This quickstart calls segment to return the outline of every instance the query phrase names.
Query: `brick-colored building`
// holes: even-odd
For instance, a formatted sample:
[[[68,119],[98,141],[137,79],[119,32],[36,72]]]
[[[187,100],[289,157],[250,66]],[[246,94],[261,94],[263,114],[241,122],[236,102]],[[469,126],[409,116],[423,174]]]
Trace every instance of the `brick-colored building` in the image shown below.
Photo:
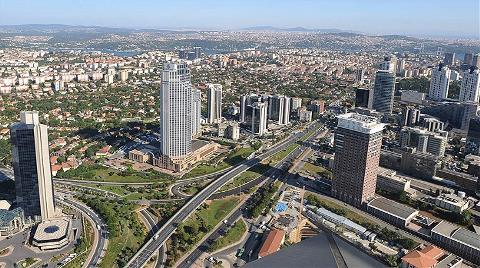
[[[364,204],[374,197],[376,185],[382,139],[383,124],[378,123],[377,118],[369,116],[353,113],[349,113],[338,116],[338,123],[335,132],[335,141],[334,178],[332,181],[332,195],[336,198],[355,206],[360,206]]]

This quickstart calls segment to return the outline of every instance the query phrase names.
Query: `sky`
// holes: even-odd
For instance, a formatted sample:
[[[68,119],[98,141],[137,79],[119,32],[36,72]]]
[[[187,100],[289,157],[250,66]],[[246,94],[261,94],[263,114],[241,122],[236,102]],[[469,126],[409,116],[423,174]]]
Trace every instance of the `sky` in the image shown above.
[[[370,34],[402,34],[414,36],[463,37],[480,39],[480,0],[287,0],[142,0],[0,0],[0,25],[37,24],[58,24],[136,28],[144,28],[237,29],[254,26],[299,27],[322,29],[331,28],[355,31]]]

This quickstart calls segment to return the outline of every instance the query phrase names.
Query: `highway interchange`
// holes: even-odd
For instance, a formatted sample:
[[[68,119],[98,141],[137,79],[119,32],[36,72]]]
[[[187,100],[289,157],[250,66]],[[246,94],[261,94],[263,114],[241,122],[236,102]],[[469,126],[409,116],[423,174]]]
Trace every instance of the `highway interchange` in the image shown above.
[[[214,193],[229,181],[251,167],[257,164],[263,159],[267,158],[286,148],[293,143],[297,141],[318,125],[312,124],[310,127],[301,132],[297,132],[282,142],[274,146],[266,152],[252,159],[243,162],[235,166],[226,173],[208,185],[201,191],[194,196],[172,217],[163,225],[151,239],[150,238],[125,266],[131,268],[138,268],[143,267],[155,253],[166,241],[174,232],[179,224],[185,220],[206,200]]]

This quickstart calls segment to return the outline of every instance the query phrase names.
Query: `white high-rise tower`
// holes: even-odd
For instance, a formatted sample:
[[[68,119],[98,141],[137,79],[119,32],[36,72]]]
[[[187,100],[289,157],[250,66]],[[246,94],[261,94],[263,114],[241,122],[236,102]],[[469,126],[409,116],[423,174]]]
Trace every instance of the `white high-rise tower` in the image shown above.
[[[447,67],[442,64],[438,64],[440,65],[432,70],[432,77],[430,83],[429,93],[429,97],[433,100],[439,101],[447,98],[448,94],[449,85],[451,70]]]
[[[467,70],[463,73],[463,77],[461,85],[460,92],[459,101],[464,102],[468,101],[477,102],[479,101],[480,94],[479,89],[480,91],[480,72],[477,67],[472,66]]]
[[[190,77],[190,71],[187,65],[183,63],[178,64],[174,63],[165,63],[162,75],[162,82],[160,94],[160,132],[161,138],[160,153],[173,159],[183,158],[191,152],[192,140],[192,89]]]
[[[222,108],[222,86],[219,84],[208,84],[207,95],[208,120],[209,125],[210,124],[214,123],[218,123],[221,118]]]

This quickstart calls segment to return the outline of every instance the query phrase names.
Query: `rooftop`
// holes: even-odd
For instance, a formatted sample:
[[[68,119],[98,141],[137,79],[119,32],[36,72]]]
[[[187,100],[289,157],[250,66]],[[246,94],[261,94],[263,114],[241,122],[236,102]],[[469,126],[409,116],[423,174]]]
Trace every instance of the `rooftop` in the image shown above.
[[[418,211],[415,209],[397,202],[388,199],[383,197],[378,197],[369,202],[368,205],[369,207],[373,207],[377,209],[381,210],[387,213],[403,219],[407,219]]]
[[[432,229],[432,232],[440,234],[446,237],[449,237],[457,241],[475,248],[480,251],[480,235],[474,232],[468,230],[452,223],[446,221],[442,221]]]
[[[269,233],[259,252],[259,257],[263,257],[278,251],[281,245],[285,235],[285,231],[276,229],[272,229]]]
[[[337,116],[338,122],[337,126],[343,128],[367,134],[375,133],[383,130],[384,124],[378,123],[378,119],[376,117],[355,113],[348,113]]]

